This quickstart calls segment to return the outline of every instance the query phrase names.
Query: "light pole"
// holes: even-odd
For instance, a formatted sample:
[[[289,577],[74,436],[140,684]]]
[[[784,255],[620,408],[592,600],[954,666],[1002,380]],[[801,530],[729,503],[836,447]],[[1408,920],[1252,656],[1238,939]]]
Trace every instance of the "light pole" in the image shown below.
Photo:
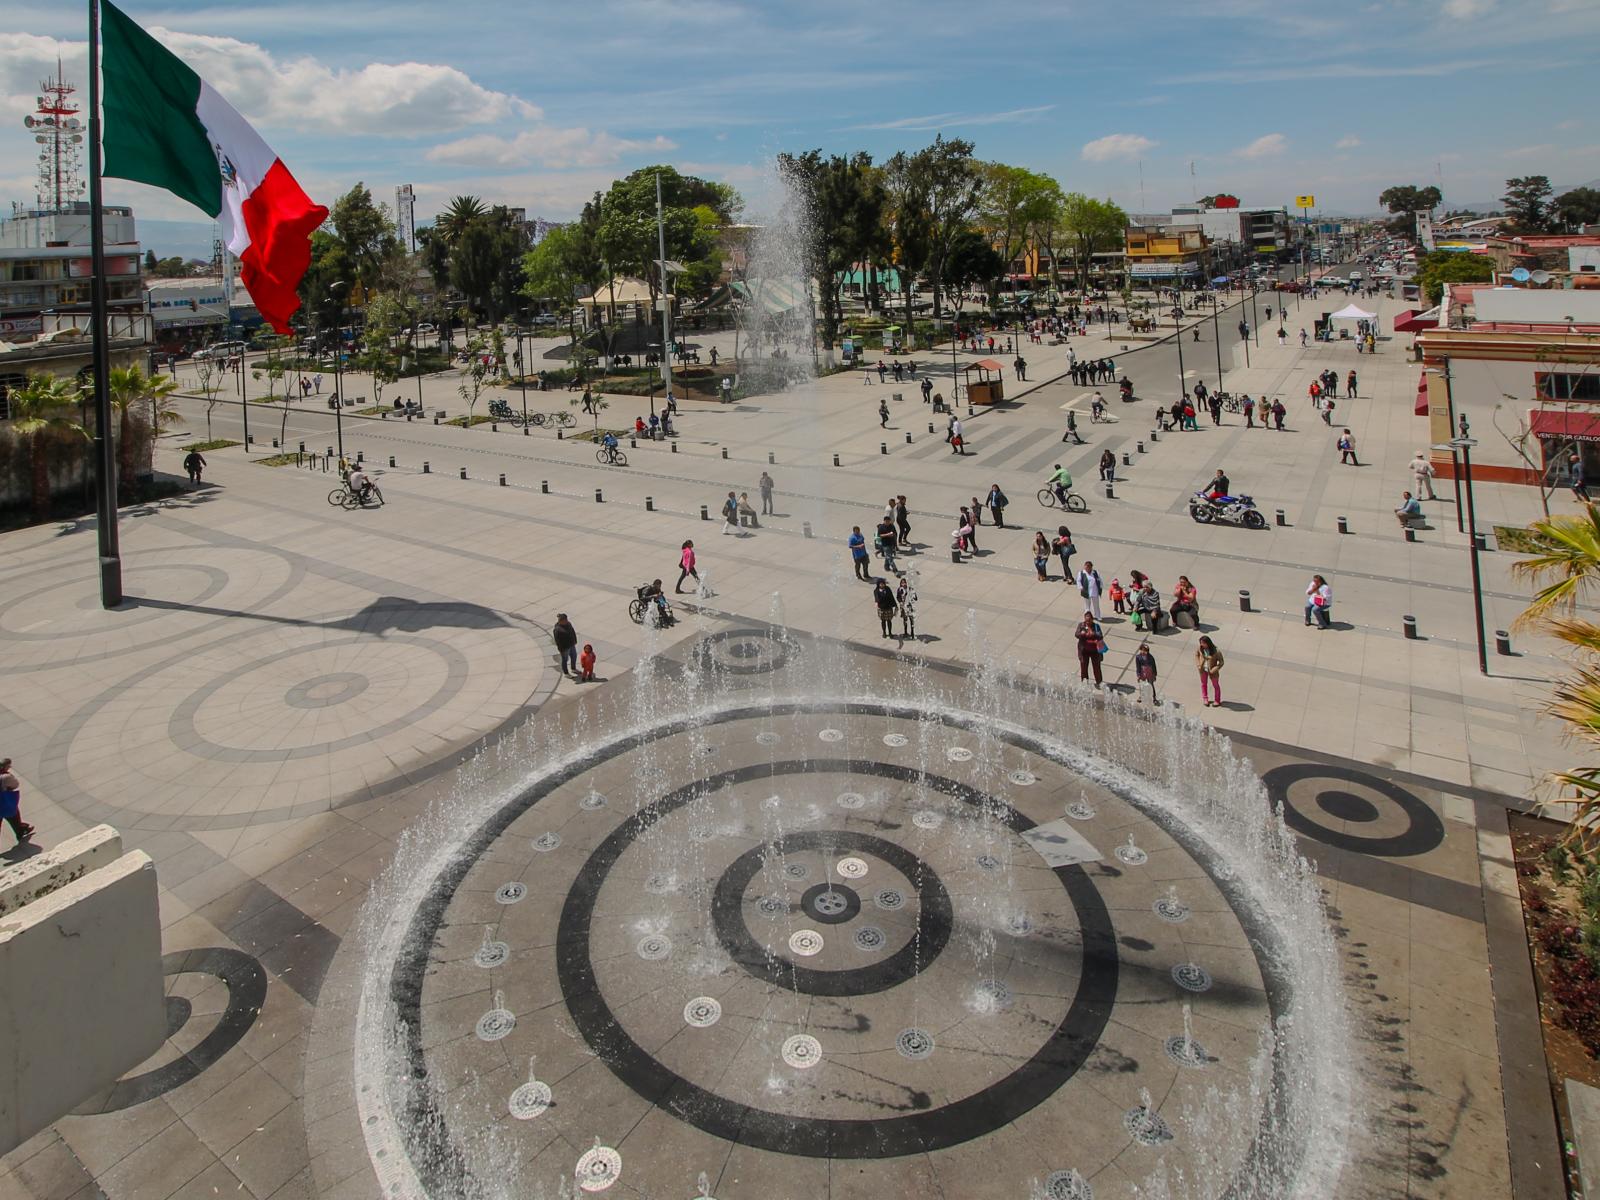
[[[336,418],[336,437],[339,459],[344,459],[342,436],[342,341],[343,293],[347,291],[349,286],[348,281],[336,281],[330,285],[328,293],[330,299],[334,299],[336,291],[341,292],[337,299],[336,318],[334,334],[334,361],[336,378],[333,398]]]
[[[1217,389],[1222,391],[1223,383],[1223,371],[1220,350],[1220,334],[1219,313],[1220,305],[1213,287],[1211,295],[1211,300],[1213,307],[1213,328],[1218,378]]]
[[[1180,301],[1174,308],[1175,323],[1176,329],[1175,336],[1178,352],[1178,362],[1179,384],[1178,395],[1181,401],[1187,398],[1186,383],[1186,372],[1184,364],[1181,319],[1181,290],[1179,293]]]
[[[1461,436],[1452,439],[1450,445],[1460,452],[1466,487],[1469,545],[1475,616],[1475,625],[1480,673],[1487,675],[1487,657],[1479,551],[1479,538],[1476,526],[1472,484],[1470,450],[1479,443],[1468,435],[1468,423],[1464,415],[1460,421]]]
[[[523,318],[526,314],[526,309],[519,309],[517,315],[517,351],[520,376],[523,414],[524,418],[523,427],[525,432],[528,426],[527,401],[527,384],[526,359],[523,347]]]
[[[1462,477],[1458,450],[1453,441],[1432,448],[1441,450],[1448,449],[1452,457],[1452,474],[1458,523],[1458,532],[1465,532],[1463,517]],[[1425,372],[1439,376],[1445,380],[1448,421],[1448,428],[1453,432],[1456,427],[1456,417],[1453,405],[1452,377],[1449,357],[1444,357],[1443,366],[1438,368],[1425,368]],[[1463,416],[1463,429],[1466,420]]]
[[[671,376],[671,305],[667,294],[668,274],[668,262],[665,252],[663,207],[660,176],[657,172],[655,179],[659,263],[660,269],[663,338],[662,343],[662,375],[667,401],[670,408],[672,383]]]

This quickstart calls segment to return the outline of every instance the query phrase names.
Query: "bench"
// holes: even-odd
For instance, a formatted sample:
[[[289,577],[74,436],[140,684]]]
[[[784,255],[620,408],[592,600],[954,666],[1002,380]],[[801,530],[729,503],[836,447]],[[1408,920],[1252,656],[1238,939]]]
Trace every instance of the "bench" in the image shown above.
[[[1397,518],[1402,528],[1417,529],[1424,529],[1428,528],[1426,515],[1422,513],[1404,517],[1397,513]]]

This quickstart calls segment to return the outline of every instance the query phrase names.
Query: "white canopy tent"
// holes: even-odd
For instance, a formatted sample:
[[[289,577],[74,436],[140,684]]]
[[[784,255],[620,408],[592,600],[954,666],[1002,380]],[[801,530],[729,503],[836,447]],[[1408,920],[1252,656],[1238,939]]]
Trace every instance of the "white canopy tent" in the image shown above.
[[[1333,321],[1347,320],[1348,321],[1373,320],[1376,314],[1362,309],[1353,303],[1332,314],[1329,319]]]

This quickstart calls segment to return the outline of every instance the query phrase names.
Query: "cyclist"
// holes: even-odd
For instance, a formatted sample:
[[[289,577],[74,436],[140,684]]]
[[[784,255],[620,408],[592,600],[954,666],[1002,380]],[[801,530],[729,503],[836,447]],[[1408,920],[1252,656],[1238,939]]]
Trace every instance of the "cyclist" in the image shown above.
[[[1071,473],[1060,464],[1055,464],[1053,473],[1046,481],[1053,491],[1059,503],[1065,508],[1067,500],[1067,493],[1072,485]]]
[[[347,484],[350,490],[356,497],[361,504],[365,504],[370,495],[372,484],[371,479],[359,464],[351,468],[347,477]]]
[[[1104,420],[1106,405],[1105,399],[1100,392],[1096,390],[1093,394],[1091,401],[1091,413],[1093,422],[1100,422]]]
[[[607,452],[607,459],[614,462],[617,451],[619,443],[614,434],[608,431],[602,436],[602,446]]]

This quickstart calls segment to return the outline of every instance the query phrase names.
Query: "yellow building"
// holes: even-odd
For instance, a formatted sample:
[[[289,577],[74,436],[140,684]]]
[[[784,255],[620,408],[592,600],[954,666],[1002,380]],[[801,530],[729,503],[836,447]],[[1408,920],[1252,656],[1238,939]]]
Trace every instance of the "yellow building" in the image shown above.
[[[1198,226],[1148,226],[1128,230],[1125,236],[1125,254],[1129,278],[1135,286],[1177,283],[1200,284],[1208,278],[1207,265],[1209,241]]]

